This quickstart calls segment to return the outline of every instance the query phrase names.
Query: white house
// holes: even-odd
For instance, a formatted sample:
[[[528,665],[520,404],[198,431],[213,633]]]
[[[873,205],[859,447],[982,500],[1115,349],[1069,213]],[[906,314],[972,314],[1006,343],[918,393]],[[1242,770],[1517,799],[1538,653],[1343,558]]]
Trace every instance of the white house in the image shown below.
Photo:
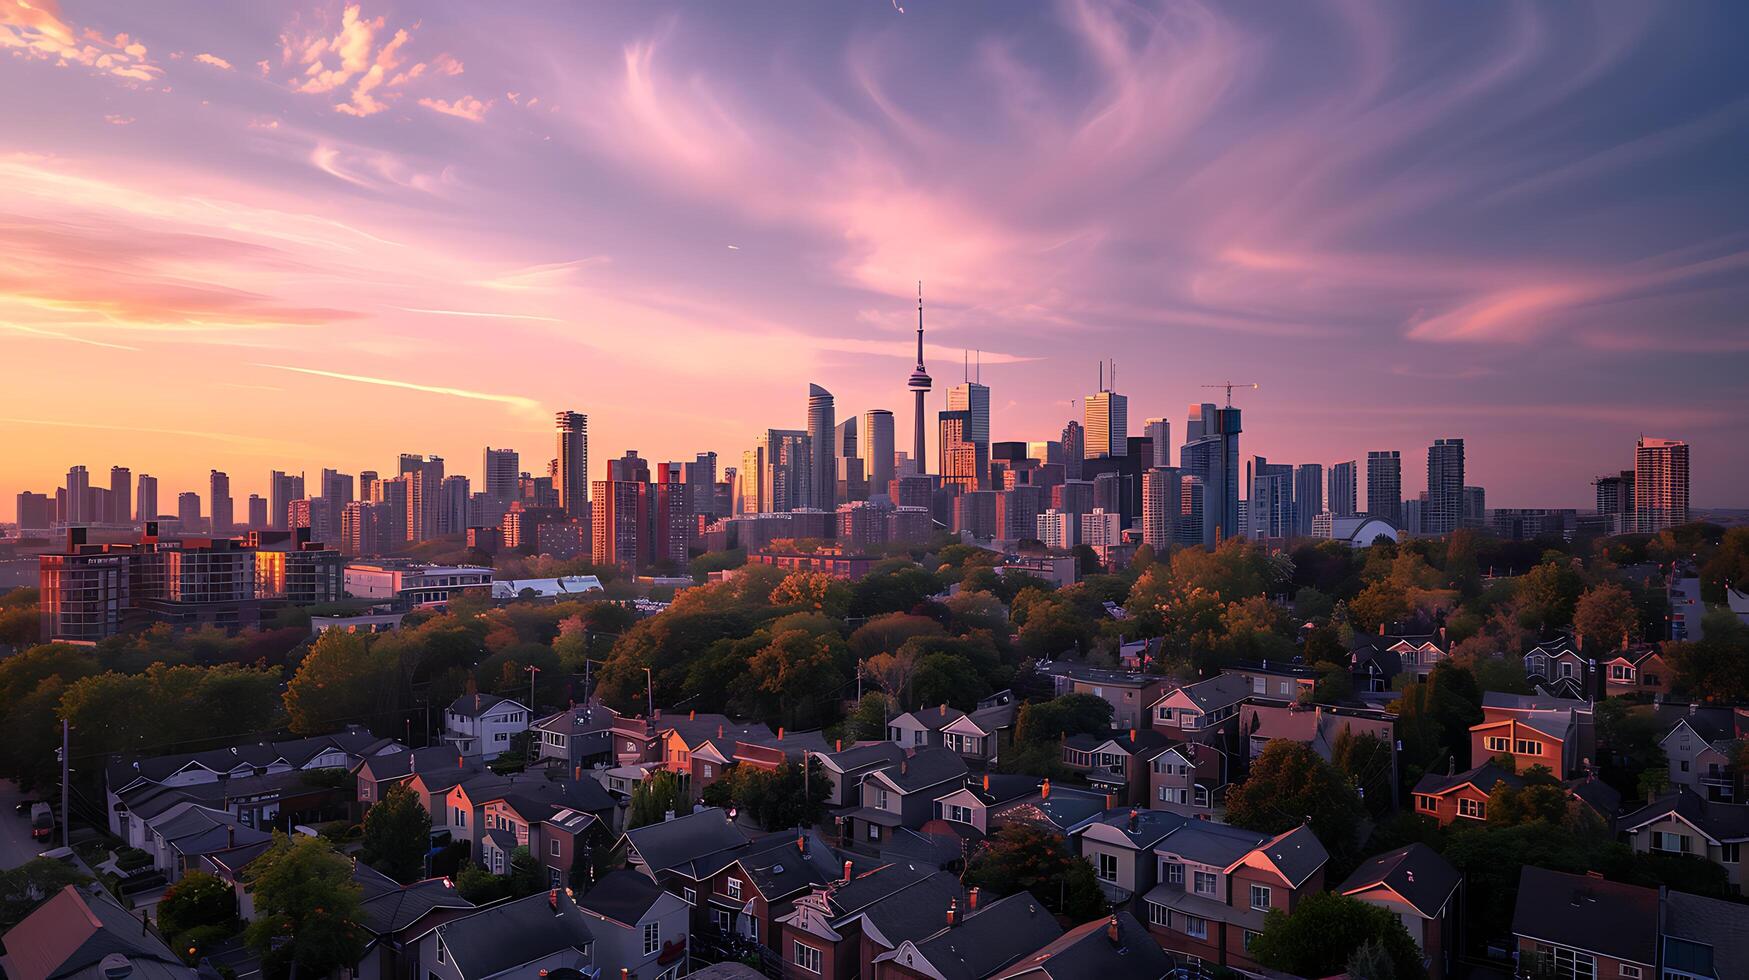
[[[492,695],[476,693],[459,698],[446,709],[444,720],[444,740],[454,745],[462,756],[479,756],[486,760],[494,759],[509,749],[512,735],[530,730],[531,716],[529,709],[517,701]]]

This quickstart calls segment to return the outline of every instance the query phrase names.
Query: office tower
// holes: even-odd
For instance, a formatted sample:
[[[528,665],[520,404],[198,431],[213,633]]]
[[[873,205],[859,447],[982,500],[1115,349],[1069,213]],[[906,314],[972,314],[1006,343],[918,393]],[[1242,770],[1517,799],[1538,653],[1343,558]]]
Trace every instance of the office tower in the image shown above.
[[[1051,507],[1063,513],[1076,516],[1090,512],[1094,506],[1094,484],[1090,481],[1076,479],[1066,481],[1052,488]]]
[[[587,416],[576,412],[564,411],[556,414],[557,450],[555,484],[559,497],[559,506],[572,518],[583,519],[590,515],[589,505]]]
[[[28,530],[49,530],[53,523],[53,500],[45,495],[27,491],[17,494],[17,523],[21,532]]]
[[[1448,534],[1462,524],[1465,462],[1464,455],[1464,443],[1462,439],[1437,439],[1428,449],[1427,466],[1428,503],[1422,514],[1422,522],[1425,533],[1433,535]]]
[[[201,500],[199,494],[192,492],[184,492],[178,495],[178,518],[181,528],[185,532],[192,532],[199,531],[202,523],[201,510]]]
[[[1625,533],[1634,530],[1634,471],[1628,470],[1609,476],[1599,477],[1595,483],[1596,510],[1605,523],[1608,533],[1614,534]]]
[[[387,550],[395,550],[408,543],[409,515],[412,505],[412,490],[413,478],[410,474],[393,478],[379,479],[376,483],[377,501],[386,507],[379,518],[384,521],[381,533]]]
[[[651,472],[648,460],[640,458],[636,450],[628,450],[625,455],[617,459],[610,459],[607,464],[608,482],[651,482]]]
[[[142,522],[156,519],[158,515],[158,502],[157,497],[158,485],[156,477],[141,473],[136,482],[135,507],[135,519]]]
[[[1354,516],[1357,512],[1357,461],[1346,461],[1331,465],[1328,477],[1328,493],[1327,510],[1335,516],[1340,517]]]
[[[437,519],[437,534],[442,535],[457,535],[465,533],[469,525],[468,516],[471,487],[469,479],[465,476],[457,474],[444,477],[440,484]]]
[[[906,385],[914,394],[914,411],[915,427],[912,457],[920,467],[926,458],[925,425],[926,396],[933,384],[924,367],[923,350],[923,307],[921,283],[918,285],[917,364]]]
[[[980,472],[987,467],[987,447],[978,445],[970,440],[971,417],[969,412],[961,410],[939,412],[938,449],[940,453],[939,471],[944,486],[958,486],[968,491],[982,489]]]
[[[303,475],[291,475],[282,471],[272,471],[270,475],[269,494],[269,527],[277,530],[287,528],[290,501],[305,497]]]
[[[684,466],[678,462],[660,463],[656,469],[656,482],[653,486],[654,498],[651,515],[652,558],[665,567],[677,571],[684,570],[690,557],[690,551],[697,535],[698,524],[693,507],[693,487],[683,479]]]
[[[757,440],[755,448],[744,451],[739,474],[736,496],[737,501],[736,512],[743,514],[756,514],[764,512],[761,486],[765,468],[766,446]]]
[[[1063,443],[1059,440],[1043,440],[1026,442],[1027,457],[1036,461],[1042,465],[1055,464],[1061,465],[1065,462]]]
[[[1637,445],[1633,484],[1635,525],[1641,533],[1653,533],[1689,522],[1689,445],[1684,441],[1640,437]]]
[[[484,493],[490,498],[506,505],[518,497],[518,478],[521,471],[519,453],[510,449],[494,449],[488,446],[484,449],[483,464]]]
[[[1462,511],[1461,526],[1473,528],[1482,528],[1487,524],[1485,489],[1477,486],[1464,486],[1462,493]]]
[[[771,429],[757,438],[755,448],[745,454],[742,475],[743,513],[784,513],[807,506],[807,496],[812,477],[810,437],[805,431]]]
[[[265,530],[268,526],[268,500],[257,494],[251,494],[247,501],[247,527],[251,530]]]
[[[649,564],[649,484],[635,481],[594,481],[592,507],[593,560],[596,564],[616,566],[637,574]]]
[[[1400,450],[1385,451],[1369,451],[1367,457],[1367,481],[1366,494],[1368,515],[1388,521],[1395,527],[1404,528],[1405,524],[1402,508],[1402,490]]]
[[[92,515],[86,512],[88,501],[89,478],[87,468],[82,465],[74,465],[67,473],[64,487],[66,504],[62,512],[62,524],[86,524],[95,522],[99,515]]]
[[[209,472],[209,494],[212,532],[216,535],[228,534],[235,528],[233,501],[231,496],[228,474],[215,469]]]
[[[1241,518],[1238,493],[1242,477],[1239,465],[1239,439],[1242,429],[1240,409],[1222,408],[1211,402],[1194,406],[1186,427],[1187,442],[1180,448],[1180,470],[1187,477],[1193,477],[1200,481],[1202,498],[1202,544],[1212,549],[1222,540],[1237,533]],[[1248,524],[1249,512],[1244,515]]]
[[[1144,435],[1152,444],[1151,468],[1166,468],[1171,466],[1170,420],[1164,418],[1150,418],[1145,421]]]
[[[839,458],[858,457],[857,446],[858,435],[860,430],[860,421],[858,416],[852,415],[837,424],[835,431],[833,453]]]
[[[994,457],[991,451],[990,401],[990,389],[975,381],[968,380],[949,388],[946,408],[950,411],[963,411],[967,413],[966,441],[980,447],[984,468],[977,474],[981,485],[989,485],[988,462]]]
[[[1048,508],[1048,496],[1042,487],[1024,485],[996,493],[997,504],[995,537],[1004,541],[1016,541],[1035,538],[1037,532],[1038,516]]]
[[[293,501],[288,506],[288,526],[292,530],[308,528],[310,541],[327,545],[341,539],[343,509],[337,510],[329,497],[312,497]]]
[[[1082,461],[1085,455],[1085,434],[1080,422],[1070,420],[1064,427],[1061,437],[1065,479],[1078,480],[1082,478]]]
[[[1164,549],[1176,541],[1177,528],[1182,506],[1182,477],[1175,467],[1157,466],[1144,471],[1142,478],[1142,540],[1163,556]]]
[[[385,526],[388,520],[388,505],[363,501],[354,501],[345,505],[341,514],[339,547],[343,554],[351,556],[372,556],[381,554],[388,550],[385,539]]]
[[[722,472],[723,478],[714,485],[712,517],[726,516],[738,512],[736,497],[738,486],[737,469],[733,467],[725,467]]]
[[[1295,468],[1293,495],[1296,518],[1293,533],[1298,536],[1311,536],[1313,518],[1325,510],[1324,493],[1325,489],[1324,470],[1322,464],[1302,464]]]
[[[891,412],[883,409],[874,409],[864,412],[862,429],[856,446],[863,461],[863,470],[868,480],[870,497],[886,495],[895,474],[894,437],[894,420]]]
[[[1084,399],[1083,421],[1084,443],[1083,457],[1088,459],[1109,456],[1123,456],[1127,451],[1127,397],[1103,388]]]
[[[807,427],[810,439],[810,469],[812,474],[806,506],[827,511],[835,511],[837,472],[834,452],[838,434],[835,415],[834,395],[820,385],[810,383],[807,410]]]
[[[1268,538],[1281,539],[1293,536],[1296,518],[1293,495],[1294,481],[1292,464],[1269,464],[1264,456],[1256,456],[1247,466],[1249,478],[1249,514],[1248,529],[1251,537],[1259,540]]]
[[[379,474],[373,470],[360,471],[358,478],[358,487],[357,500],[368,502],[378,500],[379,496],[376,490],[376,486],[379,480]]]
[[[130,468],[121,466],[112,466],[110,477],[109,504],[110,510],[109,522],[117,524],[128,524],[132,519],[132,482]]]
[[[691,490],[693,514],[711,517],[726,516],[727,511],[718,511],[716,500],[717,468],[717,454],[713,452],[698,453],[693,462],[683,464],[684,481]]]
[[[996,533],[996,493],[992,491],[969,491],[952,498],[952,529],[957,533],[967,533],[977,539],[986,540],[994,538]]]
[[[398,463],[400,478],[406,481],[408,491],[406,541],[415,543],[433,538],[440,534],[440,517],[442,488],[445,467],[444,460],[437,456],[426,457],[419,454],[401,454]]]
[[[1424,492],[1415,499],[1405,499],[1402,503],[1403,526],[1402,530],[1411,535],[1417,535],[1425,533],[1425,516],[1428,509],[1428,494]]]
[[[1184,476],[1182,480],[1182,497],[1177,530],[1175,537],[1176,543],[1189,546],[1199,546],[1203,544],[1205,529],[1205,485],[1200,477]]]

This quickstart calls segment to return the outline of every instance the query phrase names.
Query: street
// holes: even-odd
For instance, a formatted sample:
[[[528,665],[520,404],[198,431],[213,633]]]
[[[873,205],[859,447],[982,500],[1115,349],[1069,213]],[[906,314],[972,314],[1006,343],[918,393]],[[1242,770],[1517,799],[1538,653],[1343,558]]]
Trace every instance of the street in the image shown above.
[[[22,865],[42,852],[59,845],[59,832],[51,841],[39,841],[31,838],[29,817],[15,814],[15,805],[25,796],[12,781],[0,781],[0,868],[10,869]]]

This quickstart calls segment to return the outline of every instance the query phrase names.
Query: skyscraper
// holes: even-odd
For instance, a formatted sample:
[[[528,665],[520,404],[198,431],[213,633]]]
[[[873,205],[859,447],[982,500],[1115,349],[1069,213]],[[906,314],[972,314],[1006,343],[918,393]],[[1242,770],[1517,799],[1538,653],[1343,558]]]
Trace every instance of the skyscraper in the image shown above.
[[[593,506],[593,542],[592,557],[595,564],[618,566],[636,574],[650,563],[652,552],[649,528],[650,484],[644,482],[608,480],[595,482]]]
[[[1212,403],[1194,405],[1186,427],[1187,441],[1180,449],[1180,470],[1188,478],[1194,478],[1199,482],[1202,505],[1202,541],[1205,547],[1213,548],[1221,541],[1238,533],[1241,521],[1238,492],[1242,477],[1239,462],[1239,436],[1242,430],[1241,409],[1222,408]]]
[[[178,495],[178,519],[182,532],[199,532],[202,524],[200,495],[194,492],[184,492]]]
[[[231,497],[228,474],[215,469],[209,472],[209,494],[212,532],[216,535],[229,534],[235,527],[232,495]]]
[[[154,520],[158,517],[157,478],[147,474],[141,474],[137,482],[136,507],[136,519],[142,522]]]
[[[1634,497],[1635,471],[1629,469],[1610,476],[1600,477],[1595,484],[1597,513],[1606,520],[1609,533],[1624,533],[1634,530],[1633,518],[1635,503]]]
[[[1127,397],[1103,388],[1085,398],[1083,414],[1084,442],[1083,457],[1088,459],[1109,456],[1123,456],[1127,451]]]
[[[1078,480],[1082,478],[1082,461],[1085,456],[1085,433],[1080,423],[1072,419],[1066,423],[1062,433],[1061,441],[1066,480]]]
[[[1327,509],[1335,516],[1344,517],[1356,515],[1358,496],[1357,462],[1352,460],[1333,464],[1330,469],[1328,479],[1328,494]]]
[[[1177,468],[1157,466],[1144,471],[1142,478],[1142,540],[1163,556],[1164,549],[1174,542],[1182,506],[1182,479]]]
[[[918,283],[918,295],[917,364],[907,383],[908,388],[914,392],[914,413],[915,425],[913,458],[921,468],[926,457],[925,426],[926,396],[933,384],[924,367],[923,350],[923,306],[921,282]]]
[[[806,507],[812,473],[810,437],[805,431],[772,429],[760,436],[751,455],[758,468],[749,473],[756,482],[752,499],[757,502],[757,513],[783,513]]]
[[[1684,441],[1640,437],[1637,446],[1633,486],[1635,523],[1641,533],[1652,533],[1689,522],[1689,445]]]
[[[247,525],[250,530],[263,530],[267,528],[268,522],[268,500],[257,494],[251,494],[247,501]]]
[[[65,482],[65,507],[62,514],[62,521],[66,524],[86,524],[95,522],[100,517],[87,512],[89,477],[87,468],[82,465],[75,465],[68,470]]]
[[[587,415],[566,410],[556,414],[557,440],[557,487],[561,507],[570,518],[582,519],[589,518],[588,454]]]
[[[107,520],[117,524],[128,524],[132,518],[132,482],[129,468],[121,466],[112,466],[110,477],[110,489],[109,504],[111,512]]]
[[[1324,489],[1324,469],[1322,464],[1300,464],[1295,470],[1294,485],[1295,528],[1293,533],[1298,536],[1311,536],[1313,518],[1325,510]]]
[[[1465,452],[1463,439],[1438,439],[1429,447],[1427,461],[1427,484],[1428,502],[1423,511],[1422,518],[1423,532],[1432,535],[1449,534],[1463,523],[1464,504]]]
[[[1395,527],[1403,528],[1402,491],[1400,450],[1369,451],[1367,457],[1366,514],[1388,521]]]
[[[869,485],[870,498],[887,496],[894,474],[894,420],[891,412],[883,409],[870,409],[861,416],[863,424],[857,447]]]
[[[1171,467],[1170,421],[1165,418],[1150,418],[1145,421],[1144,436],[1152,442],[1152,461],[1150,465],[1155,468]]]
[[[440,535],[464,535],[468,527],[468,506],[471,495],[471,487],[469,479],[465,475],[455,474],[446,476],[441,480],[437,504],[436,533]],[[331,509],[336,518],[343,506]]]
[[[690,489],[693,514],[713,517],[726,516],[716,508],[717,454],[713,452],[697,453],[694,461],[683,465],[683,473],[686,484]]]
[[[1270,464],[1263,456],[1257,456],[1247,465],[1249,492],[1249,535],[1255,539],[1283,539],[1294,535],[1297,517],[1293,495],[1294,483],[1294,467],[1290,464]]]
[[[442,457],[434,456],[426,457],[419,454],[401,454],[399,458],[399,471],[401,478],[407,481],[408,493],[405,540],[412,543],[428,540],[441,534],[440,523],[442,485],[445,474],[445,464]]]
[[[514,449],[494,449],[488,446],[484,449],[483,466],[484,493],[492,500],[506,504],[518,498],[518,479],[520,472],[520,457]]]
[[[986,468],[978,473],[980,485],[986,484],[988,480],[987,466],[991,456],[990,389],[975,381],[968,380],[950,388],[948,392],[947,409],[951,411],[965,411],[968,417],[966,440],[982,449],[981,457]]]
[[[354,476],[326,468],[321,471],[321,496],[328,499],[335,515],[339,514],[347,503],[354,499]]]
[[[970,440],[971,416],[967,410],[939,412],[938,448],[940,455],[938,470],[944,486],[957,486],[968,492],[983,488],[979,473],[988,466],[987,447],[982,447]]]
[[[829,391],[817,384],[810,384],[807,413],[812,477],[806,506],[827,511],[836,511],[837,468],[834,451],[837,438],[834,397]]]
[[[292,500],[304,498],[304,477],[300,474],[294,476],[282,471],[272,471],[270,475],[269,498],[270,507],[269,516],[269,527],[278,530],[288,528],[289,505]]]

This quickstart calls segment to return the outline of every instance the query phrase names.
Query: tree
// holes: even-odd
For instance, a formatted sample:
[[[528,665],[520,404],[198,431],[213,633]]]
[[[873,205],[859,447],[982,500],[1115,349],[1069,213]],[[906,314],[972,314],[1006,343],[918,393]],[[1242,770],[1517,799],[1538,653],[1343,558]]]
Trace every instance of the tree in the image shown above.
[[[989,688],[974,666],[966,657],[940,651],[919,659],[913,686],[917,703],[924,706],[946,704],[968,711],[974,707],[977,700],[989,692]]]
[[[708,806],[735,807],[739,814],[752,819],[767,831],[814,824],[820,819],[829,787],[817,761],[810,761],[810,770],[805,780],[800,766],[786,762],[773,771],[747,765],[736,765],[726,770],[722,776],[705,788],[701,798]]]
[[[1614,583],[1604,583],[1587,590],[1578,600],[1574,614],[1574,628],[1583,639],[1583,646],[1588,655],[1593,650],[1609,650],[1618,645],[1626,645],[1638,633],[1639,615],[1633,597],[1626,588]]]
[[[886,696],[879,692],[866,692],[845,720],[843,738],[847,743],[884,740],[887,736],[887,723],[889,712],[889,702]]]
[[[1333,855],[1353,850],[1355,830],[1363,814],[1362,805],[1347,777],[1317,755],[1308,745],[1278,738],[1270,741],[1252,765],[1247,780],[1229,789],[1227,797],[1227,823],[1267,834],[1279,834],[1306,822]]]
[[[90,879],[69,865],[56,859],[37,857],[18,867],[0,871],[0,929],[8,929],[19,922],[44,901],[68,885],[82,885]]]
[[[410,883],[422,877],[425,867],[425,855],[430,845],[431,817],[415,793],[404,785],[397,783],[384,792],[380,800],[367,811],[364,818],[361,856],[368,865],[403,884]]]
[[[180,950],[201,944],[192,938],[197,935],[218,939],[233,935],[237,930],[237,904],[235,892],[231,885],[209,873],[195,870],[188,872],[167,890],[156,907],[157,925],[173,950]]]
[[[385,696],[388,688],[399,688],[391,682],[387,665],[373,655],[366,635],[330,629],[318,638],[285,688],[284,702],[292,730],[301,735],[309,735],[332,730],[348,722],[380,721],[385,708],[394,706]]]
[[[837,634],[817,635],[802,629],[786,629],[772,637],[771,641],[748,661],[747,672],[738,690],[746,697],[749,709],[774,723],[797,729],[819,727],[835,718],[839,695],[849,679],[847,669],[849,658],[843,641]]]
[[[1397,973],[1389,952],[1382,940],[1374,939],[1361,944],[1348,959],[1345,969],[1348,980],[1396,980]]]
[[[1716,552],[1703,565],[1700,573],[1703,597],[1708,603],[1725,604],[1727,586],[1749,593],[1749,527],[1735,527],[1725,531]]]
[[[820,572],[797,571],[789,573],[769,595],[772,606],[792,606],[840,619],[846,615],[852,598],[850,587],[842,580]]]
[[[1076,922],[1093,919],[1106,911],[1107,905],[1092,867],[1086,860],[1071,853],[1063,837],[1030,824],[1014,823],[1006,826],[988,839],[965,869],[964,882],[1001,897],[1023,891],[1029,892],[1051,910]]]
[[[247,867],[245,874],[253,889],[256,916],[246,932],[248,945],[262,957],[264,975],[275,978],[288,977],[295,962],[299,976],[322,976],[356,965],[365,951],[366,933],[359,925],[361,889],[352,879],[352,864],[321,837],[289,837],[276,832],[269,849]]]
[[[626,818],[626,829],[662,822],[670,811],[678,815],[681,811],[681,787],[679,779],[672,771],[660,770],[651,774],[634,788]]]
[[[1375,816],[1382,815],[1391,808],[1391,769],[1392,747],[1375,734],[1364,732],[1356,735],[1350,727],[1339,732],[1332,745],[1332,765],[1346,776],[1352,785],[1358,788],[1367,810]]]
[[[1343,973],[1361,948],[1375,945],[1389,967],[1389,973],[1367,972],[1364,980],[1390,980],[1395,977],[1410,978],[1422,975],[1420,951],[1398,917],[1390,910],[1331,892],[1316,891],[1302,898],[1290,916],[1274,908],[1266,916],[1263,932],[1251,943],[1250,954],[1264,966],[1299,976],[1320,977]],[[1377,971],[1375,954],[1369,950],[1362,963],[1370,970]]]
[[[1101,732],[1109,729],[1113,709],[1109,702],[1092,694],[1065,694],[1050,701],[1023,704],[1017,717],[1015,736],[1017,742],[1054,744],[1067,735]]]
[[[1550,560],[1536,566],[1519,579],[1517,587],[1518,595],[1523,607],[1522,615],[1527,624],[1545,629],[1565,626],[1572,623],[1582,584],[1579,574],[1567,560]]]
[[[937,636],[945,634],[941,624],[932,619],[903,612],[894,612],[873,617],[850,635],[849,646],[855,656],[862,660],[881,654],[896,651],[908,640],[915,636]]]

